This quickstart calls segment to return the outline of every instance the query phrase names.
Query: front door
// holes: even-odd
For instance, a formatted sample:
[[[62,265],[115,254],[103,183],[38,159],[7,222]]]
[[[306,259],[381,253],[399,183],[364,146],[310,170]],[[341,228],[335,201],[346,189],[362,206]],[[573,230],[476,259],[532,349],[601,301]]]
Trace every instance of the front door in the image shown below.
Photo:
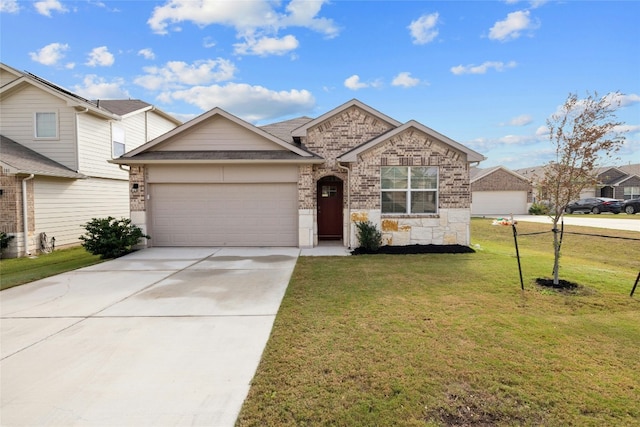
[[[334,176],[329,176],[318,181],[317,186],[317,210],[318,238],[324,240],[337,240],[342,239],[343,215],[343,181]]]

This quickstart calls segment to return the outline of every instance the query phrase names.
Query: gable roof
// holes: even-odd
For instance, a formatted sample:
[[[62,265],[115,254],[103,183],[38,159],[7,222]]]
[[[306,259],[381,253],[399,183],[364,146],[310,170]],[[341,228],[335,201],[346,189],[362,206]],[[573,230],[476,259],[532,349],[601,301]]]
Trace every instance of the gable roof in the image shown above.
[[[470,183],[475,182],[491,174],[501,170],[510,174],[519,179],[527,182],[529,184],[530,180],[516,172],[509,169],[501,165],[489,168],[485,169],[475,168],[477,167],[471,168],[470,175]]]
[[[292,134],[293,130],[303,126],[314,119],[305,116],[275,123],[266,125],[260,126],[259,127],[269,133],[285,141],[291,143],[295,143]]]
[[[353,99],[337,107],[315,119],[292,131],[292,137],[302,137],[306,136],[308,129],[309,129],[338,114],[350,108],[355,106],[363,110],[394,127],[400,126],[402,123],[376,110],[356,99]]]
[[[357,156],[363,152],[368,150],[385,141],[401,133],[410,128],[414,128],[424,133],[437,140],[450,146],[454,149],[462,152],[467,155],[467,162],[479,162],[486,159],[484,156],[449,138],[414,120],[408,122],[373,139],[360,145],[338,157],[337,161],[349,162],[353,162],[357,161]]]
[[[88,178],[84,175],[76,172],[47,157],[28,148],[4,136],[0,135],[0,165],[10,173],[15,174],[29,174],[68,178]]]
[[[154,111],[154,112],[178,125],[182,124],[182,121],[158,109],[152,105],[144,101],[137,99],[119,99],[115,100],[100,100],[92,101],[99,107],[107,110],[122,117],[124,119],[133,115],[148,111]]]
[[[245,161],[278,161],[285,162],[302,161],[319,162],[321,158],[299,146],[292,144],[221,109],[216,107],[156,138],[116,159],[110,160],[111,163],[124,164],[144,163],[149,161],[160,162],[193,161],[213,162],[218,161],[224,162]],[[285,149],[272,152],[266,152],[262,150],[246,151],[173,151],[166,153],[151,150],[155,147],[215,117],[222,117]]]

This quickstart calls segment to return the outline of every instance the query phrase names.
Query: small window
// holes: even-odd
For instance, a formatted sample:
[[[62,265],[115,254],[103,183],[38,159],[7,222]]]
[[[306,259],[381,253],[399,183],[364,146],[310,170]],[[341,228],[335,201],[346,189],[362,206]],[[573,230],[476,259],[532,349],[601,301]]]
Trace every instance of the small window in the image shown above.
[[[383,214],[428,214],[437,212],[438,186],[438,167],[414,167],[395,166],[381,168],[381,210]]]
[[[117,158],[123,155],[126,151],[125,136],[125,132],[124,128],[117,126],[112,126],[112,154],[113,158]]]
[[[58,137],[57,112],[35,112],[35,138],[45,138],[54,139]]]
[[[624,187],[624,198],[625,200],[632,199],[640,197],[640,186],[627,186],[629,187]]]

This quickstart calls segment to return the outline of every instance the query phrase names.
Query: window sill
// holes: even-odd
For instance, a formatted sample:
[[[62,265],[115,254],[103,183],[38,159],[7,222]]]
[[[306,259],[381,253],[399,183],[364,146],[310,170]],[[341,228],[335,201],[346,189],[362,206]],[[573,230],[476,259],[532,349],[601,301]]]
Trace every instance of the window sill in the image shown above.
[[[380,215],[383,219],[388,218],[410,218],[408,219],[415,218],[440,218],[440,215],[438,213],[422,214],[398,214],[384,213]]]

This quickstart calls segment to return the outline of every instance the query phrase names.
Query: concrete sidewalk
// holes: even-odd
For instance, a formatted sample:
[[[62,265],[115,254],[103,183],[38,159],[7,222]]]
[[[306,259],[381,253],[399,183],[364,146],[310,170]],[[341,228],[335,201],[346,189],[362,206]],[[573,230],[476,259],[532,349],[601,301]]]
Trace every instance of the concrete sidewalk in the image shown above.
[[[299,254],[298,248],[151,248],[117,259],[0,292],[1,326],[1,391],[0,425],[8,426],[233,426],[250,386]]]

